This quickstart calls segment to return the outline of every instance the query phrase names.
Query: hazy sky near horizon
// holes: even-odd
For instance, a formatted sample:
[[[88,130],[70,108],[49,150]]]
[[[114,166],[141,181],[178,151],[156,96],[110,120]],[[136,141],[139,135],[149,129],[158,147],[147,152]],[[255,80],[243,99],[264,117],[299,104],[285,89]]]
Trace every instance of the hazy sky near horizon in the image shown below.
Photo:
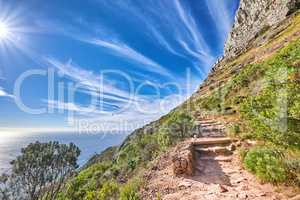
[[[240,0],[139,0],[88,0],[84,1],[74,0],[56,0],[50,1],[28,0],[24,1],[12,0],[0,0],[0,130],[6,130],[23,129],[27,131],[34,130],[65,130],[90,127],[101,124],[100,129],[105,131],[113,128],[121,130],[133,129],[158,118],[169,111],[191,95],[207,75],[212,65],[223,54],[223,46],[234,20],[234,16]],[[79,127],[77,122],[82,123]]]

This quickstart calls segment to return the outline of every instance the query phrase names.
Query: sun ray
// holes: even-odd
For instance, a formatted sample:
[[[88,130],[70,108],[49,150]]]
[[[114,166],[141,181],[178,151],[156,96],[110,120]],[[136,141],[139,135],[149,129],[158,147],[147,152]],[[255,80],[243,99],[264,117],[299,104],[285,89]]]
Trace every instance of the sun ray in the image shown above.
[[[10,32],[9,28],[6,23],[0,21],[0,40],[4,40],[8,38],[10,33]]]

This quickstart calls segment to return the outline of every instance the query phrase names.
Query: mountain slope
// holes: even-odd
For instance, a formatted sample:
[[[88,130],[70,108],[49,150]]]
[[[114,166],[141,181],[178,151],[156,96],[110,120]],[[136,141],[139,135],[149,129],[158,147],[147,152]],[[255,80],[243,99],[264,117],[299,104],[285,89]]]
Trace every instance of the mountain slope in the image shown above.
[[[172,169],[172,154],[176,154],[178,147],[169,151],[152,164],[156,167],[146,174],[147,183],[142,191],[143,199],[154,199],[158,196],[162,199],[289,199],[293,198],[298,199],[300,192],[296,188],[282,186],[278,187],[267,184],[262,184],[252,175],[246,169],[257,176],[261,182],[270,182],[278,184],[285,182],[295,186],[299,186],[300,168],[299,161],[300,149],[300,106],[300,16],[298,12],[274,27],[270,27],[269,32],[262,33],[252,42],[260,41],[268,35],[274,35],[262,44],[250,47],[236,59],[222,60],[216,70],[211,73],[209,77],[196,93],[184,107],[190,107],[199,119],[208,118],[221,121],[228,126],[228,134],[241,140],[240,157],[236,151],[231,162],[213,162],[205,166],[205,170],[199,175],[174,177]],[[248,143],[247,139],[256,140],[255,147]]]
[[[195,118],[210,118],[222,122],[228,130],[228,134],[241,140],[250,139],[257,140],[260,146],[242,151],[242,159],[247,169],[258,176],[261,180],[276,183],[294,180],[296,185],[300,183],[300,163],[299,159],[300,145],[299,131],[300,119],[300,89],[299,85],[300,73],[300,16],[298,12],[299,0],[241,0],[234,27],[226,44],[224,57],[214,66],[211,72],[195,94],[187,101],[162,118],[132,133],[117,150],[108,151],[93,159],[91,163],[69,182],[61,195],[60,199],[140,199],[138,190],[149,183],[143,181],[144,172],[155,166],[151,162],[164,153],[170,151],[171,147],[181,142],[195,134]],[[256,163],[258,159],[266,162]],[[269,170],[262,173],[266,166]],[[280,155],[280,160],[277,156],[277,149]],[[267,150],[261,147],[267,145]],[[281,169],[274,167],[281,165]]]

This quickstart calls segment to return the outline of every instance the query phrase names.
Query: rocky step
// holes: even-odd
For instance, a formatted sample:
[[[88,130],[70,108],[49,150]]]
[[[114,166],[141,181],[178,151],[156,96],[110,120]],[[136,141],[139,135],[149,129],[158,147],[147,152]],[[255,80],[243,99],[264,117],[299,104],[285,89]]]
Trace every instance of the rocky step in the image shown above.
[[[228,145],[232,143],[232,140],[231,139],[226,137],[221,137],[223,138],[201,138],[195,139],[192,143],[192,145],[196,146],[201,145],[220,145],[225,144],[225,145],[227,144]]]
[[[200,127],[201,128],[213,128],[224,129],[225,127],[223,125],[219,124],[202,124],[198,123],[198,125],[196,122],[196,126]]]
[[[213,124],[221,124],[217,121],[213,121],[207,120],[203,121],[205,120],[197,120],[197,123],[202,124],[208,124],[206,125]]]
[[[204,157],[200,157],[198,160],[201,162],[206,161],[210,161],[225,162],[230,162],[232,161],[232,157],[228,156],[202,156]]]
[[[194,150],[200,154],[200,156],[206,155],[206,156],[210,155],[208,156],[221,155],[232,155],[233,153],[230,149],[229,145],[228,147],[223,147],[219,146],[204,148],[200,146],[196,146],[195,145]]]
[[[205,168],[204,166],[196,166],[195,169],[195,171],[202,172],[206,169]]]
[[[204,128],[202,127],[201,126],[200,131],[205,132],[224,132],[225,130],[220,128],[212,127],[206,128],[208,127]]]
[[[208,119],[204,119],[197,117],[196,116],[196,120],[203,123],[215,123],[219,121],[216,120]]]
[[[214,132],[206,132],[199,134],[203,137],[209,137],[213,139],[214,138],[224,138],[226,136],[224,132],[216,132],[218,133]],[[212,146],[214,145],[208,144],[207,145],[203,145],[201,146],[206,147]],[[221,146],[225,146],[228,144],[221,144]]]
[[[226,128],[225,130],[225,127],[221,126],[207,126],[197,125],[195,128],[195,130],[202,132],[225,132]]]
[[[204,128],[205,130],[205,128],[209,129],[213,128],[211,129],[225,129],[225,127],[223,125],[219,124],[205,124],[197,123],[196,121],[196,126],[200,128]]]

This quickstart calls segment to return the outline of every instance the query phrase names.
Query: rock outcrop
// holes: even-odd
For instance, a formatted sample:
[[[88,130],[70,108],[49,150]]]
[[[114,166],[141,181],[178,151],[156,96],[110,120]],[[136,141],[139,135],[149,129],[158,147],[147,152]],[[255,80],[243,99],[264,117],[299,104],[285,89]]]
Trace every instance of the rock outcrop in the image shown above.
[[[231,32],[225,45],[224,56],[227,59],[231,59],[242,53],[251,46],[251,41],[257,37],[261,33],[268,31],[269,27],[275,26],[282,21],[289,15],[298,9],[300,5],[300,0],[241,0],[240,5],[235,18],[235,22]]]
[[[194,159],[192,145],[188,144],[186,146],[182,148],[182,147],[178,149],[176,154],[172,156],[173,170],[174,175],[176,175],[176,176],[185,174],[188,175],[193,175],[194,171]]]

